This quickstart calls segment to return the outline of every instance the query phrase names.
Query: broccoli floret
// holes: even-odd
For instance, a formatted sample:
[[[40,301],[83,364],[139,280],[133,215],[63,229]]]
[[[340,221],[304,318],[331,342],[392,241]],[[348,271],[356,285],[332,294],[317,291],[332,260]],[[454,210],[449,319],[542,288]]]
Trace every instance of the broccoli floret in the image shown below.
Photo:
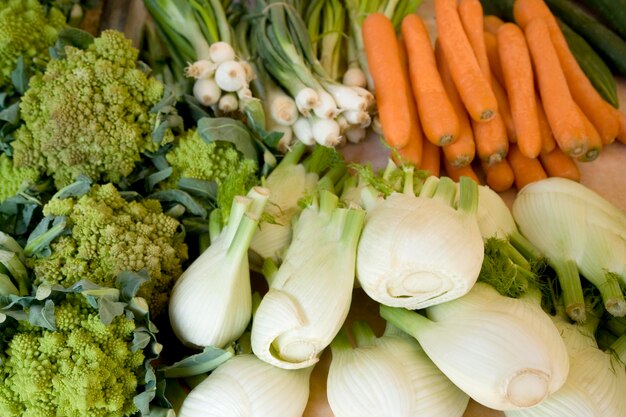
[[[34,182],[38,179],[38,174],[36,170],[28,168],[16,168],[11,158],[10,158],[5,154],[0,154],[0,178],[2,179],[0,182],[0,202],[1,202],[17,194],[18,191],[25,185]]]
[[[16,166],[33,168],[54,178],[56,186],[60,188],[71,183],[81,174],[85,174],[95,181],[118,183],[132,172],[143,151],[155,151],[160,145],[153,142],[152,137],[157,115],[149,112],[151,108],[161,100],[165,87],[157,80],[146,75],[137,65],[138,52],[121,32],[106,30],[85,50],[67,46],[65,59],[49,61],[45,73],[31,78],[30,85],[20,104],[21,116],[25,124],[15,132],[14,159]],[[166,142],[174,138],[169,130],[164,138]]]
[[[236,195],[245,195],[252,186],[256,185],[259,181],[257,177],[258,165],[256,161],[247,158],[231,143],[224,141],[205,142],[195,130],[189,130],[179,137],[175,147],[165,156],[174,170],[165,187],[175,187],[181,178],[190,178],[208,181],[215,181],[218,185],[218,205],[222,210],[222,216],[225,222],[228,218],[231,204]]]
[[[151,279],[140,288],[138,295],[149,301],[151,311],[156,315],[165,310],[169,292],[182,271],[182,263],[188,258],[187,249],[179,230],[179,221],[163,213],[160,203],[156,200],[126,201],[112,184],[93,186],[89,193],[79,198],[53,199],[43,207],[44,215],[66,216],[71,227],[71,234],[58,237],[50,246],[52,253],[48,256],[28,259],[28,265],[34,269],[36,277],[35,284],[60,284],[66,287],[85,279],[104,287],[115,287],[116,279],[120,272],[127,271],[137,272],[145,268]]]
[[[51,8],[46,12],[38,0],[0,0],[0,87],[5,87],[11,83],[11,72],[15,69],[20,55],[24,58],[25,64],[29,65],[34,60],[48,57],[48,48],[54,44],[57,38],[59,30],[65,26],[65,17],[57,8]]]
[[[91,307],[81,294],[68,294],[62,301],[56,304],[54,313],[57,326],[55,331],[32,326],[25,322],[20,322],[6,350],[6,356],[0,364],[0,379],[3,383],[0,392],[0,415],[4,417],[52,417],[56,416],[75,417],[120,417],[133,415],[137,410],[133,400],[136,394],[143,366],[144,356],[141,350],[132,351],[134,321],[123,315],[115,317],[110,325],[105,325],[99,319],[98,310]]]

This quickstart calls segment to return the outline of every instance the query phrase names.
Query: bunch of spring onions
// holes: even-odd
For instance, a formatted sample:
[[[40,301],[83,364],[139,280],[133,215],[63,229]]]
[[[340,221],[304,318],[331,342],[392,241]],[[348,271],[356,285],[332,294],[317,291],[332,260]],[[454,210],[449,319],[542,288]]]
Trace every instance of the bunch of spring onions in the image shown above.
[[[365,129],[370,125],[374,102],[374,97],[369,91],[361,87],[347,86],[335,80],[321,63],[314,51],[306,24],[299,11],[303,6],[296,1],[257,1],[253,6],[249,6],[244,20],[248,19],[249,23],[238,27],[238,39],[246,39],[250,55],[260,57],[258,65],[261,95],[263,99],[269,103],[270,108],[267,114],[273,119],[266,124],[289,127],[296,139],[308,145],[318,143],[324,146],[333,147],[343,142],[344,137],[350,137],[356,140],[365,136]],[[346,132],[358,128],[358,136]]]
[[[193,95],[200,104],[212,107],[215,112],[221,114],[228,114],[241,109],[241,101],[253,97],[248,84],[255,76],[249,63],[241,59],[234,41],[233,31],[228,21],[226,12],[222,3],[218,0],[144,0],[145,4],[155,22],[159,33],[174,61],[174,70],[185,71],[186,76],[194,79]]]

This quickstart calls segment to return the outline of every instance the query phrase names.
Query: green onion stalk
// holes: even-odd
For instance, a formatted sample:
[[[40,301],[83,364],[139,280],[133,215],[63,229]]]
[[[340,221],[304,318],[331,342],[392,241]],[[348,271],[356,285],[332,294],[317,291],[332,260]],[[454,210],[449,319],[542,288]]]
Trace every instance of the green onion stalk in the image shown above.
[[[248,63],[240,58],[239,49],[235,42],[234,32],[228,20],[224,4],[218,0],[144,0],[145,5],[155,22],[159,33],[178,68],[185,68],[185,75],[195,80],[193,86],[193,95],[200,104],[212,108],[216,113],[227,114],[237,111],[244,111],[241,102],[253,98],[248,84],[254,77],[254,72]]]

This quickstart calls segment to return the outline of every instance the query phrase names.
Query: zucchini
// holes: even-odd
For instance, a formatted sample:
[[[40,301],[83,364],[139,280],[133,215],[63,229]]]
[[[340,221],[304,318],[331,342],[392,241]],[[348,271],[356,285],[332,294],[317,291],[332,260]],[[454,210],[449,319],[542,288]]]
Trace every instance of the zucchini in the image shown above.
[[[560,18],[567,24],[577,33],[583,37],[603,56],[607,63],[615,69],[621,75],[626,76],[626,41],[622,40],[617,34],[605,26],[592,15],[580,6],[575,4],[569,0],[545,0],[547,4],[554,14]]]
[[[582,0],[582,2],[604,19],[609,24],[612,29],[622,37],[622,39],[626,40],[626,0]]]
[[[559,24],[569,47],[581,68],[585,73],[595,88],[605,100],[615,107],[619,107],[616,84],[616,82],[610,70],[604,62],[584,39],[565,24],[559,20]]]
[[[480,0],[483,7],[483,11],[484,15],[494,15],[499,17],[506,21],[514,21],[513,8],[514,0]]]

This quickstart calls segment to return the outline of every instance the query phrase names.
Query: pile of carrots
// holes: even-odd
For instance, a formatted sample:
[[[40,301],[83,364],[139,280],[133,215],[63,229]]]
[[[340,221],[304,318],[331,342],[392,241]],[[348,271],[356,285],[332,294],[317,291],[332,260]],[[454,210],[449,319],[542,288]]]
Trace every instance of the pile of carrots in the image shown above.
[[[531,182],[550,176],[559,176],[579,181],[580,175],[575,159],[586,162],[596,159],[603,147],[617,139],[626,143],[626,116],[606,102],[594,88],[572,55],[555,18],[542,0],[515,0],[514,14],[517,24],[504,22],[495,16],[483,16],[482,4],[478,0],[435,0],[435,14],[438,36],[433,45],[422,19],[416,14],[406,16],[402,22],[401,34],[397,36],[389,19],[381,14],[371,14],[365,19],[362,29],[368,63],[374,84],[379,116],[385,140],[396,156],[438,176],[442,165],[447,175],[456,180],[463,174],[481,182],[471,163],[478,159],[486,183],[499,193],[515,186],[519,189]]]

